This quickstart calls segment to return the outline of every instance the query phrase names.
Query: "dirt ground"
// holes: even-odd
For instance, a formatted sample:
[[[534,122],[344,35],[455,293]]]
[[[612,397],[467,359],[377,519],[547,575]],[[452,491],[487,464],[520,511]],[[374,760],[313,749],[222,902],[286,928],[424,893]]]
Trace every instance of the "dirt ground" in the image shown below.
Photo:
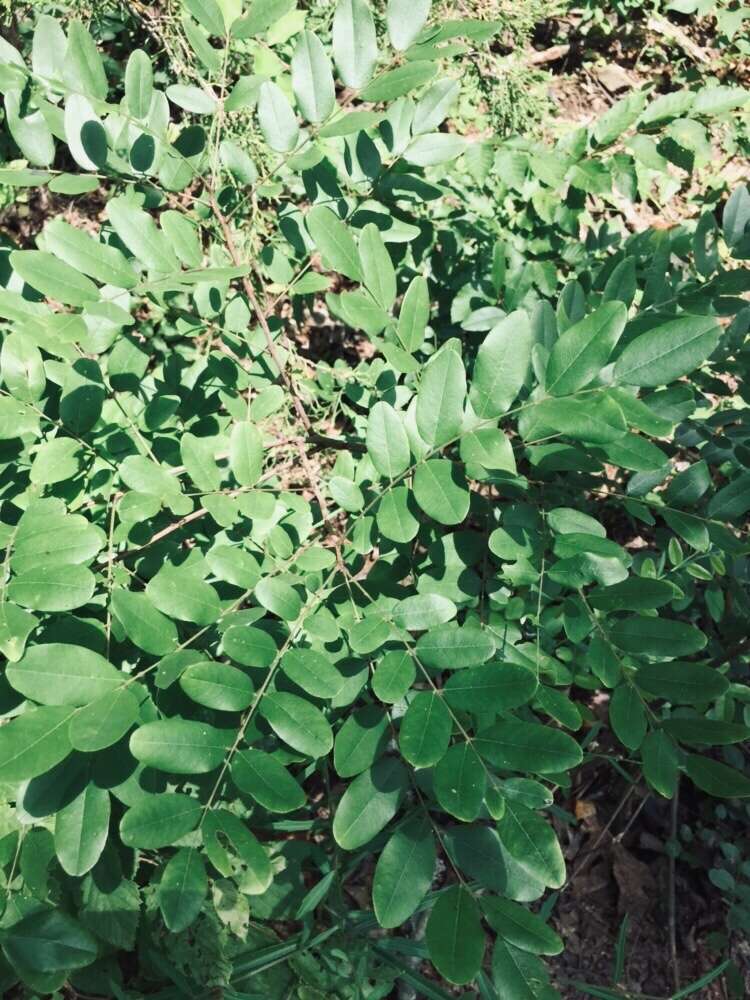
[[[625,921],[625,946],[619,985],[624,991],[666,998],[714,968],[724,958],[725,906],[720,892],[706,877],[711,851],[702,850],[702,867],[688,853],[677,858],[674,865],[674,891],[671,895],[669,846],[672,832],[672,803],[648,793],[642,784],[631,785],[610,770],[598,769],[592,774],[583,773],[584,783],[569,804],[580,822],[577,828],[561,824],[558,831],[567,847],[569,879],[556,906],[552,920],[565,943],[565,952],[549,961],[555,984],[567,1000],[581,1000],[588,995],[575,987],[576,980],[597,986],[613,987],[618,941]],[[700,806],[685,788],[678,804],[677,824],[697,828]],[[750,950],[746,941],[737,941],[733,947],[734,962],[744,973],[746,995],[750,995]],[[726,1000],[728,995],[721,977],[692,995],[700,1000]],[[676,967],[671,955],[669,926],[671,912],[675,923]]]

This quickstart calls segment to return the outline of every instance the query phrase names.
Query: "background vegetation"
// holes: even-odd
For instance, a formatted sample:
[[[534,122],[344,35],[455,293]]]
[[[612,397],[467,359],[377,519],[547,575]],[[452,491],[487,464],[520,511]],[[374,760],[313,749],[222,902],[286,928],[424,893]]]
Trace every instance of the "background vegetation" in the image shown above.
[[[7,997],[439,998],[742,998],[747,992],[750,914],[748,552],[750,489],[746,374],[749,321],[748,12],[740,2],[610,3],[319,0],[172,0],[156,4],[70,1],[9,6],[0,43],[0,241],[0,533],[4,550],[0,603],[0,869],[3,874],[0,981]]]

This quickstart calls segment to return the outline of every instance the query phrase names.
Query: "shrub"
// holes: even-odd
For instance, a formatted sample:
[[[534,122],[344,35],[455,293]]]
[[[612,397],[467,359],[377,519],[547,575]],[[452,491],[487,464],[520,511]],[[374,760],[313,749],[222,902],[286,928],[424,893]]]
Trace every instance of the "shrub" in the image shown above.
[[[428,957],[443,980],[514,1000],[555,997],[541,956],[558,954],[563,941],[528,904],[565,885],[567,868],[552,819],[582,762],[603,758],[669,799],[684,776],[709,796],[750,797],[741,744],[750,734],[744,674],[728,675],[747,649],[746,514],[750,504],[744,377],[750,231],[750,192],[743,186],[689,224],[626,234],[603,217],[655,192],[672,193],[705,160],[711,135],[747,104],[745,93],[724,84],[652,98],[638,91],[552,147],[524,140],[468,139],[450,126],[467,51],[492,39],[495,21],[429,19],[429,2],[392,0],[376,24],[364,0],[342,0],[314,34],[287,0],[184,0],[178,28],[155,19],[144,37],[125,14],[92,27],[39,14],[0,50],[7,129],[25,161],[2,169],[0,180],[45,205],[44,227],[7,254],[0,298],[3,579],[0,634],[5,664],[0,754],[6,836],[0,841],[8,902],[0,930],[4,983],[50,993],[67,983],[96,994],[180,996],[253,980],[275,996],[296,976],[310,995],[386,997],[397,975],[427,997],[447,994],[403,956]],[[606,692],[615,751],[585,701],[594,690]],[[117,954],[137,953],[124,986]]]

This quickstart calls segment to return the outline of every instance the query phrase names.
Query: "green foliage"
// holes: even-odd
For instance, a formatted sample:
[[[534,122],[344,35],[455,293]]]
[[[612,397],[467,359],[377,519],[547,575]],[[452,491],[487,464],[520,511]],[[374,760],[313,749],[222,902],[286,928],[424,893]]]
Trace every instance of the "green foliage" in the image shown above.
[[[70,983],[85,994],[118,995],[198,996],[214,985],[272,995],[386,997],[398,976],[427,996],[448,995],[400,957],[427,958],[448,984],[487,983],[508,1000],[556,997],[541,957],[560,952],[561,939],[528,904],[566,883],[566,866],[549,810],[588,755],[607,756],[586,693],[602,690],[621,755],[657,796],[673,797],[680,779],[717,798],[750,798],[743,744],[750,733],[750,691],[746,684],[748,458],[745,392],[750,192],[740,184],[722,206],[687,225],[628,234],[599,218],[622,203],[675,191],[710,154],[711,127],[744,113],[748,94],[726,85],[624,99],[599,121],[548,146],[530,139],[459,136],[449,116],[460,93],[464,53],[489,42],[503,23],[435,17],[428,2],[395,2],[374,17],[365,0],[339,0],[329,25],[280,0],[185,0],[173,66],[148,37],[136,49],[120,29],[38,16],[0,56],[7,129],[23,160],[0,174],[18,192],[51,189],[56,211],[32,241],[7,250],[0,291],[0,407],[3,675],[0,780],[9,818],[1,849],[7,901],[0,925],[3,982],[45,994]],[[139,948],[136,981],[123,983],[117,953]],[[304,928],[281,943],[262,926],[295,921]],[[326,351],[301,349],[321,323]],[[427,910],[424,943],[404,941]],[[95,192],[100,208],[87,219],[83,194]],[[339,331],[360,353],[331,348]]]

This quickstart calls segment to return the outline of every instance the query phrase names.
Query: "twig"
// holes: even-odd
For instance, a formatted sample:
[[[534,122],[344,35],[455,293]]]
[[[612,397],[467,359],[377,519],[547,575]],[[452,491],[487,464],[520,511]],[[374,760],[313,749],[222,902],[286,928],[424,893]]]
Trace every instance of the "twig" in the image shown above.
[[[628,788],[608,821],[602,829],[592,847],[587,850],[579,865],[574,868],[567,880],[564,889],[567,889],[570,885],[589,863],[595,854],[599,846],[611,828],[620,813],[633,793],[636,786],[635,783]]]
[[[625,826],[622,831],[615,836],[614,840],[619,843],[621,843],[647,802],[650,798],[650,792],[643,797]]]
[[[721,666],[735,657],[741,655],[746,652],[750,651],[750,637],[747,637],[731,647],[723,653],[718,656],[711,662],[711,666],[715,668]]]
[[[270,356],[290,396],[295,411],[300,422],[306,433],[312,433],[312,426],[298,393],[292,377],[279,357],[267,319],[266,313],[259,303],[251,280],[246,276],[241,280],[244,291],[262,330]],[[325,522],[330,519],[329,508],[318,486],[318,477],[310,464],[303,437],[296,435],[294,442],[311,488],[317,501]],[[231,229],[217,202],[214,193],[210,192],[209,196],[212,209],[221,229],[227,249],[236,267],[242,265],[242,259],[235,243]]]
[[[688,55],[697,62],[707,63],[711,60],[704,50],[689,38],[687,34],[678,26],[657,15],[652,15],[648,20],[647,25],[648,29],[677,44]]]
[[[183,517],[157,532],[146,542],[142,545],[135,548],[127,549],[114,554],[112,561],[119,561],[133,556],[138,554],[164,538],[188,524],[202,517],[208,513],[207,508],[200,508]]]
[[[675,992],[680,992],[680,976],[677,949],[676,920],[676,859],[674,850],[677,840],[677,830],[679,799],[679,776],[672,801],[670,838],[671,848],[669,855],[668,886],[668,900],[669,912],[668,921],[670,954]]]
[[[279,357],[267,319],[265,311],[261,307],[250,279],[246,275],[242,280],[243,289],[255,314],[263,333],[270,356],[291,397],[293,405],[300,421],[306,431],[311,431],[311,422],[297,393],[294,383],[285,366]],[[212,209],[222,231],[227,249],[235,266],[241,266],[243,262],[235,243],[234,238],[228,223],[219,206],[212,192],[210,198]]]
[[[556,62],[569,54],[571,48],[571,44],[559,44],[540,51],[535,50],[528,53],[523,61],[528,65],[541,65],[552,62]]]

